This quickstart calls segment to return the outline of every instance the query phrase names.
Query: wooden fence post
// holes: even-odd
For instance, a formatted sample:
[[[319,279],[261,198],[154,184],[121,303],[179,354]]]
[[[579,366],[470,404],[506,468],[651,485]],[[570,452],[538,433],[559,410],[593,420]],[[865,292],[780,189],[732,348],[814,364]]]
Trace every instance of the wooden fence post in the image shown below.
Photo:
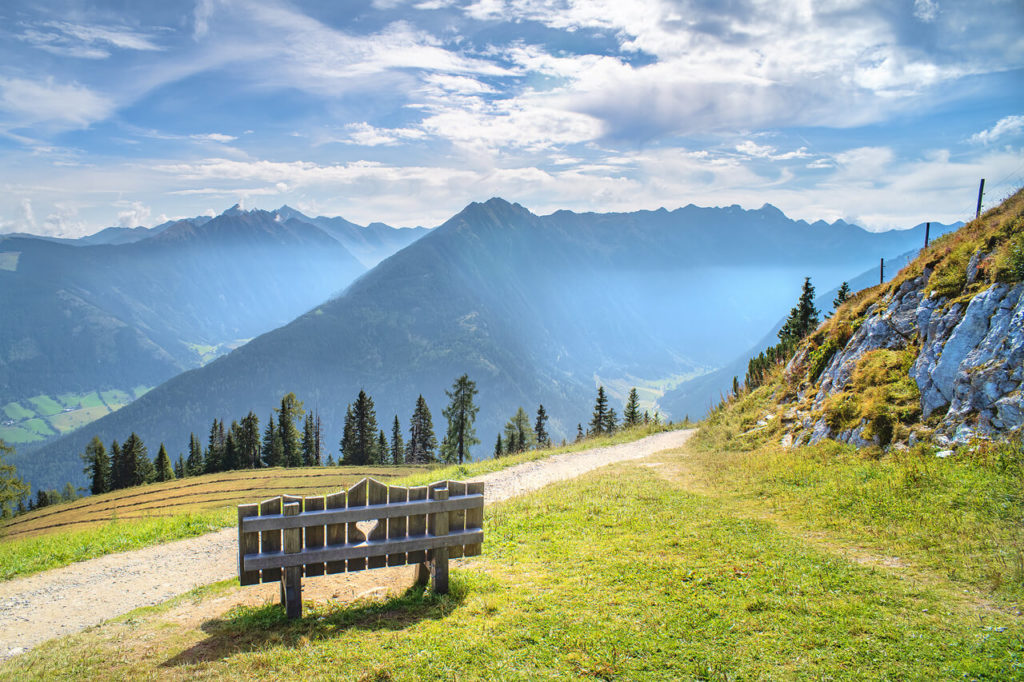
[[[292,566],[284,568],[281,580],[281,593],[282,603],[289,619],[302,618],[301,583],[302,566]],[[295,554],[300,552],[302,547],[302,528],[283,529],[283,550],[285,554]],[[299,514],[301,505],[297,502],[289,502],[284,505],[283,516],[294,516]]]
[[[422,550],[408,552],[407,559],[408,563],[418,565],[416,583],[424,586],[429,580],[429,568],[426,563],[426,552]],[[407,531],[409,537],[425,535],[427,531],[427,516],[422,514],[408,516]],[[427,499],[428,488],[420,486],[421,487],[410,487],[408,491],[408,498],[409,502]]]
[[[465,516],[465,526],[467,530],[483,529],[483,505],[479,507],[467,510]],[[484,482],[471,482],[467,484],[467,494],[484,494]],[[482,548],[482,544],[475,544],[464,546],[464,556],[475,556],[481,554]]]
[[[447,594],[449,590],[448,569],[448,547],[439,547],[432,550],[432,559],[430,563],[433,593],[438,594]],[[429,515],[430,535],[440,537],[448,535],[448,512],[438,512]],[[439,501],[444,501],[448,499],[448,488],[431,488],[430,493],[430,498]]]
[[[281,530],[272,530],[260,532],[261,548],[261,552],[281,551]],[[281,514],[281,496],[260,502],[260,515],[263,516],[277,514]],[[262,582],[277,582],[281,577],[281,571],[277,568],[272,569],[264,569],[262,572]]]
[[[346,524],[328,524],[326,527],[326,545],[329,547],[334,547],[346,544]],[[347,493],[342,491],[337,493],[326,496],[326,509],[344,509],[347,505]],[[345,573],[346,563],[343,559],[342,561],[330,561],[325,563],[325,570],[327,574]]]
[[[259,552],[259,533],[254,532],[242,533],[242,519],[259,515],[259,508],[257,504],[238,505],[239,533],[239,578],[241,587],[260,583],[260,571],[244,571],[244,554]]]

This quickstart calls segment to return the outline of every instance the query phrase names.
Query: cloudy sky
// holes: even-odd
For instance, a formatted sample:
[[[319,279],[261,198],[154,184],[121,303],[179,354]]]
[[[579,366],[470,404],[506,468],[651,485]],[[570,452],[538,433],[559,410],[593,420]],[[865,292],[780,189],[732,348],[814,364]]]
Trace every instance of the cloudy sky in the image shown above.
[[[847,219],[874,229],[909,226],[925,220],[951,221],[972,216],[979,178],[987,178],[986,200],[996,202],[1024,183],[1024,5],[1018,0],[831,0],[323,0],[316,2],[201,0],[193,4],[115,1],[14,2],[0,6],[0,230],[78,236],[111,225],[153,225],[165,219],[222,211],[231,204],[272,209],[286,203],[312,215],[341,215],[355,222],[434,226],[473,201],[500,195],[543,214],[561,208],[604,211],[695,205],[775,205],[797,219]]]

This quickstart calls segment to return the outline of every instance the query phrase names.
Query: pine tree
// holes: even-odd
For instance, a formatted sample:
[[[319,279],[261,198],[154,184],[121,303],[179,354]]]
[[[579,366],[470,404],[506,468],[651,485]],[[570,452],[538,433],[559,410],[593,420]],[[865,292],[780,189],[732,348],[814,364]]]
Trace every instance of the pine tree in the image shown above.
[[[611,435],[617,431],[618,427],[618,420],[616,412],[613,408],[609,407],[605,415],[603,426],[603,433]]]
[[[843,281],[838,291],[836,297],[833,301],[833,311],[839,307],[849,298],[850,292],[850,288],[847,282]]]
[[[339,464],[345,463],[347,458],[354,452],[355,444],[355,418],[352,404],[349,404],[346,409],[343,426],[343,434],[339,444],[341,456],[339,460]]]
[[[470,448],[481,442],[476,437],[474,423],[479,408],[474,404],[473,398],[478,392],[475,382],[469,380],[468,375],[464,374],[456,379],[450,391],[446,390],[446,395],[450,401],[443,414],[447,421],[447,429],[441,454],[446,462],[456,462],[460,464],[471,460]]]
[[[126,487],[136,486],[152,481],[156,473],[146,447],[137,434],[133,432],[122,446],[122,458],[125,466],[126,480]]]
[[[268,419],[267,427],[264,432],[262,447],[262,455],[265,466],[270,467],[279,467],[283,465],[284,456],[283,451],[283,444],[279,433],[274,421],[272,413]]]
[[[391,453],[391,464],[398,465],[404,461],[404,445],[400,423],[398,416],[396,413],[392,428]]]
[[[624,410],[624,426],[628,428],[636,426],[640,424],[641,419],[638,392],[634,386],[630,391]]]
[[[336,465],[334,460],[333,455],[329,454],[328,455],[326,462],[326,466],[332,466]]]
[[[4,441],[0,439],[0,516],[6,518],[12,515],[15,504],[22,505],[22,501],[28,494],[30,490],[28,485],[18,477],[16,467],[12,464],[5,463],[4,457],[15,453],[13,447],[7,445]]]
[[[532,448],[536,444],[535,434],[531,425],[529,417],[525,410],[520,406],[515,414],[506,424],[504,429],[506,446],[506,452],[511,453],[523,452]]]
[[[319,417],[311,412],[306,415],[303,432],[302,447],[303,466],[321,466],[320,454],[319,433],[317,427]]]
[[[98,436],[94,436],[81,458],[85,464],[84,472],[90,479],[91,483],[90,490],[93,495],[104,493],[110,490],[111,476],[111,464],[104,445]]]
[[[578,423],[577,428],[577,433],[576,437],[575,442],[579,442],[583,440],[585,436],[581,423]]]
[[[240,433],[236,440],[241,468],[257,468],[261,466],[261,445],[258,415],[251,411],[242,419]]]
[[[740,391],[740,387],[738,377],[734,375],[732,383],[732,395],[735,397],[739,397]]]
[[[540,448],[550,447],[551,444],[550,437],[546,430],[546,424],[548,417],[543,405],[544,404],[540,404],[537,411],[534,430],[537,446]]]
[[[379,464],[387,464],[390,455],[388,443],[385,432],[382,428],[379,432],[377,451],[379,454]]]
[[[378,450],[378,425],[376,419],[373,400],[364,390],[360,390],[356,400],[351,407],[351,420],[346,418],[346,434],[349,438],[348,447],[342,446],[343,464],[362,466],[381,463],[380,454]]]
[[[297,467],[302,465],[302,455],[299,431],[296,424],[302,419],[305,413],[302,402],[298,400],[293,392],[289,392],[282,398],[280,408],[276,410],[278,414],[278,432],[282,442],[284,467]]]
[[[186,461],[185,468],[188,476],[197,476],[204,473],[204,466],[203,455],[201,445],[195,433],[191,433],[190,438],[189,451],[189,455]]]
[[[591,435],[599,435],[604,433],[604,428],[607,421],[608,401],[603,386],[599,386],[598,392],[591,421],[589,427]]]
[[[161,442],[155,464],[154,480],[158,482],[169,481],[175,479],[175,474],[173,470],[171,461],[163,443]]]
[[[223,451],[222,464],[222,469],[226,471],[231,471],[243,468],[240,451],[238,444],[241,437],[241,428],[237,422],[233,422],[226,437]]]
[[[814,288],[807,276],[803,285],[801,294],[796,307],[792,308],[790,314],[777,336],[786,344],[790,344],[790,348],[812,331],[817,327],[819,320],[818,316],[819,312],[813,305],[814,297]]]
[[[222,421],[214,419],[212,423],[208,439],[208,446],[205,455],[205,473],[215,473],[223,470],[222,462],[225,437]]]
[[[122,454],[121,448],[116,439],[111,441],[111,477],[110,490],[117,490],[126,487],[125,479],[126,475],[124,461]]]
[[[410,422],[410,439],[407,446],[406,459],[408,463],[418,464],[429,463],[437,461],[436,453],[437,443],[433,430],[431,414],[422,393],[418,398]]]
[[[176,479],[181,479],[187,477],[185,461],[183,454],[179,453],[179,457],[176,461],[174,467],[174,473]]]

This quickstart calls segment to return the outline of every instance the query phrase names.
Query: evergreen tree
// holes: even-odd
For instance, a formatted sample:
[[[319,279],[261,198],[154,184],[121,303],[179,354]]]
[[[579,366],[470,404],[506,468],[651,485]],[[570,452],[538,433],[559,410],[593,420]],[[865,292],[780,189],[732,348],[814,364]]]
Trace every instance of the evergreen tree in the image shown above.
[[[505,453],[501,434],[500,432],[497,436],[496,444],[495,445],[493,454],[494,458],[501,458]]]
[[[537,444],[538,448],[545,448],[551,445],[550,437],[546,430],[546,424],[548,417],[543,405],[544,404],[540,404],[537,411],[534,429]]]
[[[644,425],[648,425],[650,422],[650,416],[649,411],[645,410],[643,414],[642,420]]]
[[[121,448],[116,439],[111,441],[111,479],[110,490],[116,490],[126,487],[126,475],[124,459],[122,453]]]
[[[605,415],[603,426],[603,433],[611,435],[617,431],[618,427],[618,420],[616,412],[613,408],[609,407]]]
[[[92,495],[100,494],[110,490],[111,478],[111,462],[104,445],[98,436],[94,436],[81,458],[85,464],[84,473],[90,478],[91,484],[90,488]]]
[[[4,457],[14,454],[15,449],[0,439],[0,516],[7,518],[11,516],[16,505],[23,505],[22,501],[31,489],[17,474],[15,465],[5,463]]]
[[[302,458],[304,466],[320,466],[319,453],[319,449],[316,442],[316,433],[314,416],[311,412],[306,415],[303,429],[302,448]]]
[[[382,428],[379,433],[377,448],[379,459],[378,464],[387,464],[389,459],[390,452],[386,435]]]
[[[326,466],[334,466],[335,462],[333,458],[333,455],[329,454],[328,455],[326,462]]]
[[[843,281],[838,291],[836,297],[833,301],[833,311],[839,307],[849,298],[850,292],[850,288],[847,282]]]
[[[345,463],[348,456],[355,451],[355,418],[352,404],[349,404],[346,409],[343,427],[343,434],[339,445],[341,456],[339,460],[339,464]]]
[[[395,465],[401,464],[404,460],[404,454],[405,450],[399,418],[396,413],[392,428],[391,453],[391,463]]]
[[[410,439],[407,446],[406,459],[407,463],[420,464],[433,462],[437,460],[436,456],[437,442],[433,431],[432,418],[426,402],[421,393],[417,400],[410,423]]]
[[[792,308],[789,316],[777,335],[783,343],[793,346],[817,327],[819,320],[818,316],[819,312],[813,305],[814,297],[814,288],[807,276],[803,285],[801,294],[796,307]]]
[[[732,395],[735,397],[739,397],[740,391],[740,387],[738,377],[734,375],[732,383]]]
[[[529,417],[525,410],[520,406],[511,419],[506,423],[504,431],[505,432],[506,452],[511,453],[523,452],[532,448],[536,444],[535,435]]]
[[[161,442],[155,464],[154,481],[161,482],[173,480],[175,476],[169,456],[163,443]]]
[[[187,476],[197,476],[203,473],[205,467],[201,445],[194,432],[190,434],[189,454],[185,466]]]
[[[122,457],[124,462],[126,475],[126,487],[137,486],[148,482],[154,479],[155,475],[153,464],[149,457],[147,448],[137,434],[133,432],[122,446]]]
[[[231,471],[243,468],[238,443],[241,436],[241,428],[237,422],[233,422],[229,431],[226,436],[222,459],[222,469],[225,471]]]
[[[251,411],[242,419],[240,432],[236,439],[235,445],[238,450],[240,468],[257,468],[261,466],[261,445],[258,415]]]
[[[599,435],[604,433],[605,424],[607,423],[608,401],[603,386],[599,386],[598,392],[591,421],[589,427],[589,432],[594,435]]]
[[[577,428],[577,433],[576,437],[575,442],[579,442],[583,440],[585,436],[581,423],[578,423]]]
[[[186,466],[183,454],[179,453],[179,457],[176,461],[174,466],[174,470],[175,478],[178,479],[185,478],[187,475],[186,470]]]
[[[373,399],[361,389],[351,408],[351,427],[349,445],[348,449],[342,448],[343,464],[362,466],[381,463],[381,456],[378,450],[378,425],[376,419]]]
[[[640,424],[641,419],[638,392],[634,386],[630,391],[624,410],[624,427],[633,427]]]
[[[223,470],[223,449],[226,438],[222,421],[214,419],[211,426],[208,438],[208,446],[205,455],[205,473],[215,473]]]
[[[298,400],[293,392],[289,392],[281,399],[281,406],[278,410],[278,432],[282,442],[284,467],[297,467],[302,465],[302,454],[299,431],[297,427],[297,422],[302,419],[305,413],[302,402]]]
[[[451,391],[446,390],[446,395],[450,401],[448,407],[442,412],[448,424],[442,452],[445,462],[463,463],[472,459],[469,451],[470,447],[481,442],[476,437],[474,424],[478,409],[473,400],[478,391],[475,383],[469,379],[466,373],[454,381]]]
[[[323,447],[321,417],[317,412],[314,419],[314,458],[315,466],[320,466],[323,460],[322,457]]]
[[[270,467],[278,467],[282,466],[284,461],[283,446],[282,440],[274,421],[273,414],[271,414],[265,431],[262,446],[262,453],[265,466]]]

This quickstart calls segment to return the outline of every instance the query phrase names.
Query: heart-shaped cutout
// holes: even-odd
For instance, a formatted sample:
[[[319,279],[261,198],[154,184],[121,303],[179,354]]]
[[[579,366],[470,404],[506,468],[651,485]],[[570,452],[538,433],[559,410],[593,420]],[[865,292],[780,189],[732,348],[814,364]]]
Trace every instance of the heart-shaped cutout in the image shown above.
[[[378,527],[383,525],[382,520],[375,520],[373,521],[360,521],[355,523],[356,529],[362,534],[362,538],[357,538],[356,541],[361,541],[367,539]]]

